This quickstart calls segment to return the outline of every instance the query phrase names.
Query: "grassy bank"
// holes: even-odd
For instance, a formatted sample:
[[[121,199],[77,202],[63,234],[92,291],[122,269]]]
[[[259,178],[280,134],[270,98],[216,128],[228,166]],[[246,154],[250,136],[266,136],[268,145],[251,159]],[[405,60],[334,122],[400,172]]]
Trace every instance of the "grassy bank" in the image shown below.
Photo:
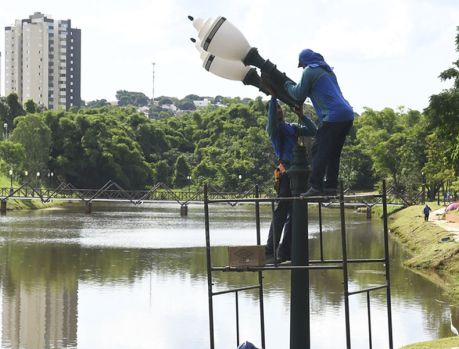
[[[422,274],[425,273],[427,278],[433,272],[437,273],[444,282],[439,283],[454,303],[459,303],[459,243],[451,239],[452,233],[446,231],[431,222],[424,222],[422,214],[423,205],[410,207],[395,213],[389,217],[389,226],[392,236],[401,242],[411,253],[412,257],[404,262],[407,267],[414,269]],[[435,210],[435,204],[430,206]]]
[[[8,199],[7,204],[7,210],[30,209],[37,209],[44,208],[52,206],[55,206],[55,204],[45,204],[38,200],[28,200],[28,201]],[[11,184],[10,178],[0,174],[0,188],[10,188]],[[17,188],[21,185],[13,180],[13,187]]]
[[[458,347],[459,347],[459,337],[455,336],[457,337],[452,337],[431,341],[418,343],[405,346],[401,349],[452,349]]]
[[[442,288],[452,304],[459,304],[459,243],[451,239],[452,233],[446,231],[431,222],[424,222],[422,211],[423,206],[419,205],[406,208],[395,213],[389,217],[389,226],[391,234],[397,240],[410,252],[411,257],[403,263],[417,273],[425,277]],[[428,342],[413,344],[402,348],[404,349],[443,348],[451,348],[455,346],[459,346],[459,337],[453,337]],[[434,203],[428,205],[434,210],[440,208]]]

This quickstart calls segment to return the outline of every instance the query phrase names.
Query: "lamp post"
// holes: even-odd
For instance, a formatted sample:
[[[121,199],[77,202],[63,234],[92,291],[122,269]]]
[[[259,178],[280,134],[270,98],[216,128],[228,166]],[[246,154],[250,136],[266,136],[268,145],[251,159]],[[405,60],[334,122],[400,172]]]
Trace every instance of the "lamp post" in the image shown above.
[[[11,169],[9,170],[10,180],[10,195],[12,195],[14,191],[13,186],[13,170]]]
[[[40,172],[38,171],[37,170],[36,175],[37,183],[36,181],[37,185],[37,190],[39,186],[40,175]]]
[[[48,176],[48,187],[51,187],[52,186],[52,182],[54,173],[52,171],[48,171],[47,178]]]
[[[421,172],[422,178],[422,203],[425,204],[426,198],[426,182],[425,173],[423,172]]]
[[[262,81],[258,75],[256,69],[247,66],[254,66],[261,70],[261,76],[274,90],[276,97],[291,107],[298,107],[297,103],[287,93],[284,88],[284,82],[291,81],[284,73],[280,72],[274,64],[268,60],[263,59],[256,48],[250,46],[243,34],[224,17],[205,20],[188,16],[198,33],[199,42],[195,40],[206,70],[224,78],[229,78],[229,71],[237,71],[239,75],[231,73],[231,79],[240,80],[247,84],[259,87],[264,93]],[[290,332],[290,349],[310,349],[309,274],[308,268],[293,268],[291,272]],[[292,200],[292,266],[305,266],[309,265],[308,239],[307,202],[303,200]],[[293,196],[298,197],[300,193],[306,190],[306,183],[309,176],[306,155],[306,149],[303,145],[295,144],[292,166],[288,170]],[[202,55],[202,50],[210,53]],[[240,181],[243,175],[238,175]]]
[[[25,169],[24,174],[25,181],[27,184],[28,178],[27,178],[28,176],[28,171],[26,170]],[[25,195],[27,198],[28,194],[28,189],[27,187],[29,186],[26,186],[25,189]]]

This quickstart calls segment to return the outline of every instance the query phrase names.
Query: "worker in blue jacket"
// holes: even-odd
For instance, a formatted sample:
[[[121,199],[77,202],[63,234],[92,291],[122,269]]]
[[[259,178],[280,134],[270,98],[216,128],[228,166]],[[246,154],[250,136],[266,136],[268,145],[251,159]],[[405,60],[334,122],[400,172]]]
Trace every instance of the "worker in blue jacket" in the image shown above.
[[[299,117],[302,124],[289,123],[285,121],[283,111],[276,98],[273,96],[268,104],[268,119],[266,129],[271,141],[276,156],[278,160],[278,165],[274,172],[276,193],[278,197],[291,197],[290,180],[286,171],[290,166],[293,159],[293,149],[297,141],[298,137],[311,137],[315,135],[317,129],[314,123],[299,110],[295,110]],[[278,247],[277,254],[277,259],[280,261],[290,260],[291,242],[291,209],[292,205],[290,201],[279,200],[274,211],[266,247],[266,264],[274,263],[274,246]],[[282,231],[284,231],[281,245],[279,245]]]
[[[338,177],[340,158],[345,139],[353,124],[354,114],[352,107],[344,97],[338,84],[337,78],[332,69],[325,61],[322,55],[306,48],[299,55],[298,67],[304,68],[301,79],[298,83],[287,81],[284,86],[287,93],[301,106],[309,96],[319,120],[318,130],[312,148],[312,170],[309,180],[309,190],[301,195],[305,196],[327,194],[332,195],[336,194],[338,183]]]

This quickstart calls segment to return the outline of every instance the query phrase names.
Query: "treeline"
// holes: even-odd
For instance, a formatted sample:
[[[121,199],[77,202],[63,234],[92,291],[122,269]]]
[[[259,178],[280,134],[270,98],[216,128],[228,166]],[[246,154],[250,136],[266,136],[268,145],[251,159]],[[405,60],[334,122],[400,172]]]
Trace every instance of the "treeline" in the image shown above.
[[[66,111],[43,111],[30,100],[22,107],[15,94],[0,99],[0,119],[4,127],[0,150],[0,170],[6,175],[12,169],[16,180],[23,181],[26,170],[29,177],[39,171],[45,177],[47,172],[80,188],[98,188],[111,179],[127,189],[143,189],[160,182],[179,188],[191,185],[199,186],[206,182],[226,190],[250,188],[253,184],[268,186],[272,184],[272,171],[276,163],[265,129],[266,115],[265,103],[259,98],[255,100],[225,99],[224,106],[211,105],[205,108],[187,112],[178,116],[155,120],[147,117],[131,106],[107,106]],[[340,173],[345,185],[357,189],[373,189],[381,179],[387,179],[400,190],[418,191],[423,183],[433,198],[439,190],[459,190],[459,60],[453,66],[440,74],[440,79],[453,81],[453,86],[431,97],[429,105],[423,112],[401,108],[397,110],[387,108],[379,111],[368,108],[355,119],[354,127],[343,152]],[[295,115],[288,110],[287,119],[295,122]],[[459,33],[455,42],[459,51]],[[311,114],[313,109],[307,104],[306,109]]]
[[[27,170],[29,176],[39,171],[43,174],[52,171],[55,176],[82,188],[98,188],[110,179],[128,189],[142,189],[160,181],[175,187],[191,185],[200,185],[205,181],[226,189],[257,183],[267,182],[274,162],[269,142],[264,131],[266,119],[261,99],[246,105],[235,102],[224,108],[212,107],[200,111],[160,120],[149,119],[133,107],[122,107],[84,108],[77,111],[47,111],[31,113],[19,113],[13,117],[8,137],[0,141],[1,166],[5,174],[11,169],[21,178]]]

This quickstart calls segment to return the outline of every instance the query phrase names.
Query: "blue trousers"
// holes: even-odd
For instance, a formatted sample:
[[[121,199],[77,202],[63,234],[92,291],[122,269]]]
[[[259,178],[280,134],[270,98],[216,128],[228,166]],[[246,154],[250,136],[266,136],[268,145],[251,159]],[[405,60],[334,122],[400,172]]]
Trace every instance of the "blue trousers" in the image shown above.
[[[276,208],[274,210],[269,232],[266,249],[266,254],[273,254],[274,250],[274,240],[277,249],[279,246],[279,255],[290,258],[292,228],[291,221],[292,203],[289,201],[279,201]],[[280,179],[280,189],[277,197],[291,197],[290,180],[287,174],[285,172]],[[279,243],[283,231],[283,238],[280,247]]]
[[[338,176],[341,152],[345,141],[346,136],[349,132],[353,124],[352,120],[348,121],[340,122],[323,122],[321,126],[318,128],[311,151],[312,155],[312,171],[309,180],[309,184],[315,188],[321,190],[324,188],[331,188],[336,189],[338,185]],[[326,180],[324,183],[324,176],[326,176]]]

